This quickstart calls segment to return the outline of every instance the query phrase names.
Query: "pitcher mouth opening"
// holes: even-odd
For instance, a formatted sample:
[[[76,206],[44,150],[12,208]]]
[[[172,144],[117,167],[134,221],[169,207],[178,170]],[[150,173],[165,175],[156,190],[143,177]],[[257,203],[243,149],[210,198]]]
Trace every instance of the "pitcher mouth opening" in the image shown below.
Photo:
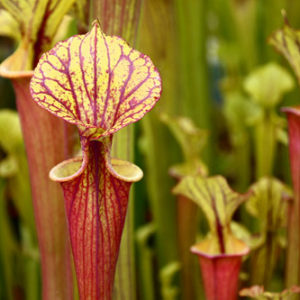
[[[204,241],[192,246],[189,250],[194,254],[211,259],[226,258],[240,257],[246,255],[250,252],[250,248],[242,241],[238,239],[235,239],[235,250],[228,253],[221,253],[215,254],[206,252],[205,241]]]
[[[23,70],[18,71],[14,71],[7,69],[4,65],[3,67],[3,62],[0,66],[0,76],[5,77],[3,78],[14,79],[31,79],[31,78],[33,75],[34,71],[33,70],[21,71]]]
[[[83,170],[82,166],[83,158],[81,157],[76,157],[71,159],[63,161],[51,169],[49,173],[49,176],[51,180],[59,182],[63,182],[71,180],[81,174]]]
[[[80,175],[83,171],[86,166],[86,162],[84,161],[82,157],[76,157],[64,161],[60,163],[51,169],[49,173],[49,176],[51,180],[59,182],[65,182],[73,179]],[[128,182],[135,182],[140,180],[143,176],[143,171],[137,166],[132,163],[119,159],[115,158],[111,158],[109,166],[110,171],[113,175],[121,180]]]
[[[290,113],[298,116],[299,118],[300,114],[300,105],[296,105],[298,106],[285,107],[281,108],[280,111],[286,113]]]
[[[127,161],[116,158],[111,158],[109,166],[107,163],[107,167],[110,168],[110,165],[112,169],[110,171],[112,175],[121,180],[127,182],[136,182],[142,179],[143,175],[143,172],[139,167],[132,163]]]

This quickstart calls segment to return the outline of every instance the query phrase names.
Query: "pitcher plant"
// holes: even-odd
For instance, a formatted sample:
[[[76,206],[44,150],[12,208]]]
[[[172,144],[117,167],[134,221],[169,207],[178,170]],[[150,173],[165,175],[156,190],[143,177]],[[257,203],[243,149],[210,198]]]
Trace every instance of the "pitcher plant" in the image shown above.
[[[31,93],[34,100],[43,108],[60,118],[77,126],[79,132],[82,152],[82,157],[76,157],[59,164],[50,171],[50,179],[60,182],[64,193],[66,214],[67,216],[80,297],[82,299],[111,299],[114,276],[120,241],[126,213],[129,192],[131,184],[141,179],[143,174],[139,168],[131,163],[111,157],[111,149],[113,134],[122,128],[141,119],[155,104],[161,95],[161,82],[159,74],[149,58],[128,46],[126,42],[118,37],[105,35],[100,28],[97,21],[86,35],[78,35],[59,43],[51,50],[42,56],[36,69],[31,84]]]

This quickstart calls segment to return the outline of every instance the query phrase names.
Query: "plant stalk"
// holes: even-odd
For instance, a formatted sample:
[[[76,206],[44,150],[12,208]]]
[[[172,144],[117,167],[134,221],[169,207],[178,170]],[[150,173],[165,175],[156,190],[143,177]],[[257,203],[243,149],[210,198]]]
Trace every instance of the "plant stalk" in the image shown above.
[[[294,107],[292,108],[286,108],[282,111],[285,111],[287,115],[288,121],[289,143],[289,150],[291,170],[292,179],[294,191],[294,200],[289,204],[288,221],[288,243],[286,263],[286,286],[289,287],[300,284],[300,255],[299,251],[300,247],[300,233],[299,235],[300,227],[300,176],[299,172],[300,168],[300,120],[300,112],[299,107]],[[299,299],[299,296],[293,296],[293,299]]]
[[[0,253],[0,267],[1,265],[0,272],[1,279],[0,290],[0,298],[2,299],[13,300],[13,276],[11,268],[12,260],[12,254],[13,234],[10,227],[9,221],[7,217],[8,216],[7,211],[4,194],[5,186],[5,180],[0,177],[0,238],[1,242]]]
[[[195,270],[195,260],[194,256],[190,253],[190,246],[195,242],[197,230],[197,214],[198,209],[195,203],[191,201],[191,200],[184,196],[178,195],[177,200],[178,239],[178,243],[179,255],[182,266],[181,265],[182,279],[182,299],[196,299],[196,291],[195,272],[191,270]]]
[[[272,110],[267,110],[267,108],[264,112],[263,120],[257,125],[255,129],[256,149],[256,178],[258,179],[264,176],[272,176],[273,164],[275,155],[276,145],[276,141],[274,123],[273,119],[274,113]]]
[[[20,116],[29,165],[32,196],[33,200],[38,239],[41,257],[43,296],[43,300],[62,299],[73,299],[73,289],[71,268],[70,247],[67,235],[66,219],[64,211],[62,194],[59,186],[49,180],[48,174],[51,167],[67,157],[70,152],[70,148],[64,139],[65,123],[57,119],[53,116],[36,105],[31,97],[29,89],[29,83],[32,76],[25,76],[20,75],[12,78],[17,100],[17,106]]]

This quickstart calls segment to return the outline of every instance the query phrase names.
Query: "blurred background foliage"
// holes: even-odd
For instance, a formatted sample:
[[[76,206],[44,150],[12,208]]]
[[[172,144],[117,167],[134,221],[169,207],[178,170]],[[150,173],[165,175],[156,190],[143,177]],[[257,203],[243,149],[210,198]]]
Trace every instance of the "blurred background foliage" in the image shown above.
[[[144,0],[142,4],[136,46],[142,52],[149,55],[161,73],[163,84],[163,93],[158,105],[140,122],[134,126],[134,160],[145,171],[144,179],[135,185],[132,211],[134,223],[134,258],[131,266],[138,275],[131,278],[136,288],[133,295],[121,299],[185,299],[204,299],[197,259],[189,253],[189,247],[208,231],[201,211],[183,204],[171,192],[177,181],[185,175],[201,174],[205,176],[219,174],[225,176],[232,187],[239,192],[244,192],[257,181],[255,188],[260,192],[236,213],[234,219],[243,225],[233,225],[234,231],[249,244],[253,250],[245,261],[241,275],[241,287],[263,283],[265,290],[280,291],[285,288],[284,279],[286,239],[286,215],[281,215],[283,198],[289,198],[291,184],[287,143],[287,123],[279,107],[299,104],[299,92],[295,77],[281,56],[266,42],[271,33],[283,25],[281,10],[285,8],[290,24],[295,28],[300,28],[300,1],[294,0]],[[12,86],[7,79],[0,78],[0,299],[40,299],[39,255],[35,233],[24,148],[18,123]],[[0,38],[0,57],[1,61],[13,51],[16,45],[8,36]],[[74,19],[69,32],[82,32],[86,27],[74,9],[69,13]],[[275,196],[265,195],[263,185],[274,191]],[[274,223],[265,224],[265,218],[271,215]],[[262,274],[262,269],[268,268],[268,274]]]

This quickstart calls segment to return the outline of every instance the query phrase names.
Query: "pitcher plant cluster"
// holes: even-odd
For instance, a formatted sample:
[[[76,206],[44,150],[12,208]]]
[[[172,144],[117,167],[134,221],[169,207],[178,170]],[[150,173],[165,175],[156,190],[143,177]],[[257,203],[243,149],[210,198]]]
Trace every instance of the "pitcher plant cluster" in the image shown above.
[[[300,13],[300,4],[274,0],[274,12],[268,4],[252,0],[238,1],[206,1],[76,0],[0,0],[0,56],[2,46],[13,45],[14,51],[0,64],[0,76],[12,82],[16,103],[1,105],[0,114],[0,254],[0,299],[127,300],[183,299],[232,300],[242,297],[257,299],[300,299],[300,193],[299,170],[300,112],[294,76],[283,63],[274,49],[285,57],[300,84],[300,32],[290,25],[287,15],[294,21]],[[275,9],[281,5],[289,11],[282,10],[283,20]],[[131,185],[143,179],[133,190]],[[132,162],[136,160],[143,170]]]

